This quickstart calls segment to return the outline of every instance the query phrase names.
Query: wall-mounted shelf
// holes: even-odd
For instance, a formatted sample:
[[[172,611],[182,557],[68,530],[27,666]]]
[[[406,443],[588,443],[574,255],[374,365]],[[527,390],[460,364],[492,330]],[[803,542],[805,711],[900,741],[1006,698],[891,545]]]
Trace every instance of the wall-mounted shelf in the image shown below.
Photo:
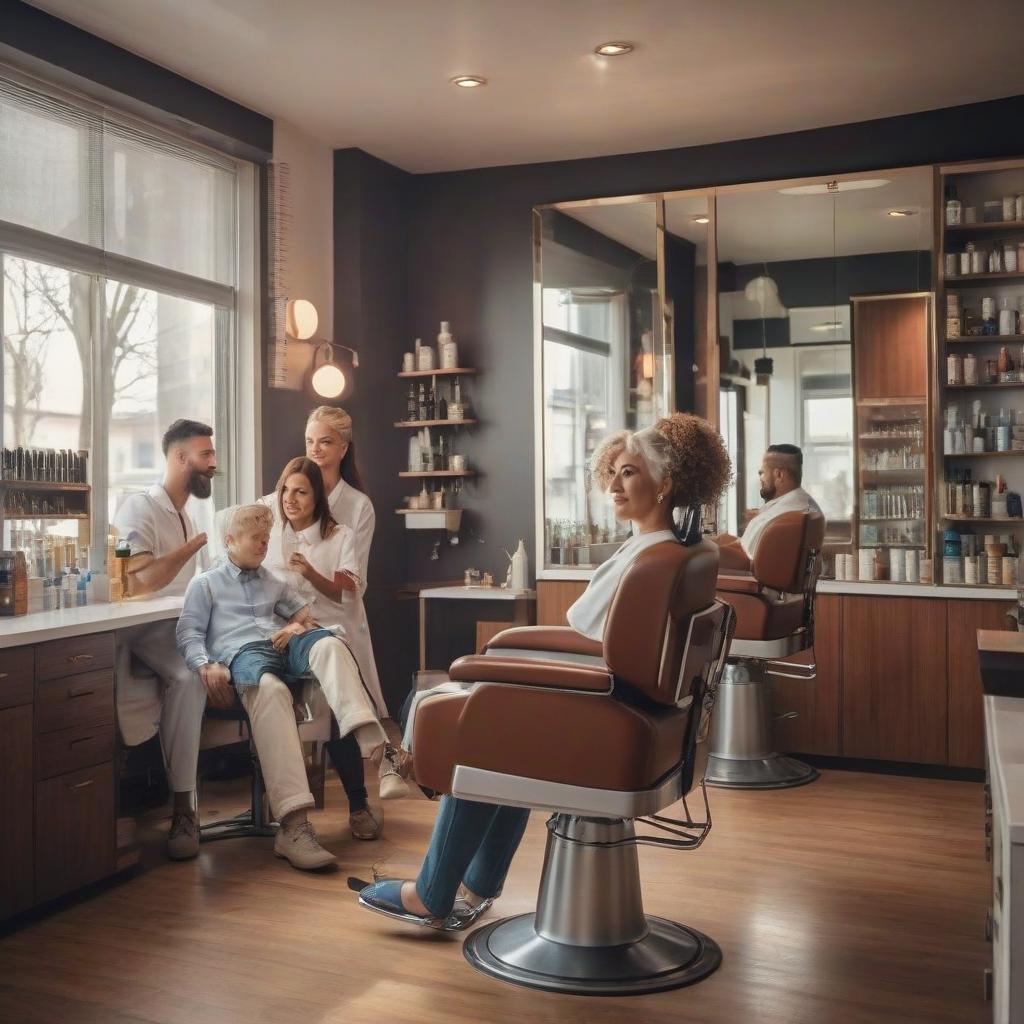
[[[406,528],[430,530],[443,529],[453,533],[458,531],[461,523],[462,509],[396,509],[396,514],[404,516]]]
[[[24,480],[0,480],[0,488],[5,487],[17,490],[30,491],[55,491],[85,493],[89,492],[90,484],[46,481]]]
[[[945,384],[946,390],[954,390],[977,391],[1019,388],[1024,388],[1024,382],[1009,382],[1005,383],[971,384]]]
[[[981,335],[963,336],[955,338],[946,338],[944,339],[948,344],[1003,343],[1020,343],[1024,344],[1024,335],[1015,334],[1013,335]]]
[[[959,522],[994,523],[1003,523],[1024,525],[1024,518],[1014,517],[988,517],[982,518],[959,515],[943,515],[940,517],[944,520]]]
[[[979,452],[973,451],[969,452],[957,453],[943,452],[944,458],[971,458],[994,457],[1005,457],[1007,456],[1020,457],[1024,456],[1024,451],[1014,451],[987,451]]]
[[[56,520],[76,520],[83,521],[89,519],[89,515],[84,513],[33,513],[13,512],[0,510],[3,519],[10,521]]]
[[[396,375],[400,378],[425,378],[441,376],[462,376],[475,374],[477,370],[473,368],[448,368],[444,369],[437,369],[417,371],[400,372]]]
[[[956,225],[945,225],[946,234],[967,234],[979,232],[1011,232],[1024,233],[1024,221],[1015,220],[1011,221],[995,221],[967,223]]]
[[[475,471],[471,470],[459,471],[442,471],[435,470],[422,472],[404,471],[400,472],[399,476],[403,478],[465,478],[472,477],[476,475]]]
[[[975,284],[998,280],[1024,280],[1024,272],[1018,271],[1008,272],[997,272],[964,275],[944,276],[943,280],[946,285],[954,288],[961,284]]]
[[[456,427],[470,425],[475,425],[478,421],[474,419],[463,419],[459,420],[449,419],[436,420],[396,421],[393,425],[397,428],[403,428],[418,429],[424,427],[443,427],[447,426]]]

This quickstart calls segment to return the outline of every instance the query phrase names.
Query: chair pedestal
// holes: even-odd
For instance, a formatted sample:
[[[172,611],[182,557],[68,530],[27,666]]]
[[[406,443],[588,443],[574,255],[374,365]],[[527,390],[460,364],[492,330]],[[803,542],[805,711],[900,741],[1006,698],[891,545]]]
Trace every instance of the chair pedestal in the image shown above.
[[[502,920],[475,931],[464,943],[464,953],[471,966],[486,974],[522,986],[575,994],[608,995],[640,994],[685,986],[705,978],[721,964],[721,951],[715,942],[698,931],[644,914],[632,821],[580,817],[557,813],[549,819],[547,846],[536,913]]]
[[[272,819],[261,770],[254,748],[250,746],[251,774],[250,808],[234,817],[200,826],[199,838],[201,843],[240,837],[274,837],[280,827]]]
[[[816,769],[796,759],[780,755],[773,748],[771,732],[773,719],[771,685],[762,662],[744,660],[727,664],[718,688],[712,724],[711,747],[705,778],[707,785],[725,788],[766,789],[794,787],[814,781],[820,775]]]

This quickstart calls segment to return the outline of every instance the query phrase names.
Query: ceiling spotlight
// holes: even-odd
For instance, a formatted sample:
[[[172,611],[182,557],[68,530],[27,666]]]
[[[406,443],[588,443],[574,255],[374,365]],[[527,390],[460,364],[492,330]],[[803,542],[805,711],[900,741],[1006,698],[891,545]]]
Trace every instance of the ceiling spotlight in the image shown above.
[[[902,218],[916,215],[918,211],[911,209],[896,209],[888,211],[888,216],[894,218]]]
[[[451,83],[461,88],[471,89],[484,86],[488,83],[485,78],[473,75],[460,75],[451,79]]]
[[[628,42],[622,41],[612,41],[597,46],[594,51],[597,55],[609,57],[628,54],[634,50],[634,45]]]
[[[710,219],[707,215],[698,215],[693,217],[692,216],[692,221],[697,224],[701,224],[704,225],[709,223]]]

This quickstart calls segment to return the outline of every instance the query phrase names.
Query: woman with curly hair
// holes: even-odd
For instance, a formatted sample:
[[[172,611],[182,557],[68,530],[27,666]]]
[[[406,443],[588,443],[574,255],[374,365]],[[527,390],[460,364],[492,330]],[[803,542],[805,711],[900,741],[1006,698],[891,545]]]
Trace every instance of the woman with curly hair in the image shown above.
[[[674,527],[674,512],[716,503],[731,477],[730,460],[720,435],[709,423],[695,416],[678,412],[639,432],[621,431],[606,439],[595,452],[591,469],[595,483],[611,497],[617,519],[632,522],[633,535],[613,557],[599,567],[583,595],[568,609],[568,623],[581,634],[600,641],[611,602],[621,576],[639,552],[659,542],[692,542],[697,538],[680,538]],[[396,919],[443,930],[459,930],[474,922],[497,898],[530,816],[527,809],[493,805],[446,796],[442,799],[428,850],[416,880],[383,879],[360,889],[360,904]]]

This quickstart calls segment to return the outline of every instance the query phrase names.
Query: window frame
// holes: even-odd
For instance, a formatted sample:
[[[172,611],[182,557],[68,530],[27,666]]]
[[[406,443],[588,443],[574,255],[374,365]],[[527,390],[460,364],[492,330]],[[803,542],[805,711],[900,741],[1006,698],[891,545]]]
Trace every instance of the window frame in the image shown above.
[[[100,312],[106,282],[112,280],[213,307],[215,325],[214,378],[215,439],[226,485],[224,496],[228,503],[243,501],[256,494],[260,477],[261,441],[257,426],[260,408],[259,348],[260,312],[259,293],[260,223],[257,164],[210,148],[147,121],[60,88],[0,63],[0,78],[74,108],[90,121],[88,132],[102,134],[104,122],[111,122],[201,157],[205,153],[234,174],[235,286],[227,285],[0,219],[0,259],[7,256],[43,263],[89,277],[93,312],[92,356],[95,361],[101,345]],[[91,491],[90,542],[94,550],[105,550],[109,522],[107,514],[109,411],[95,391],[99,386],[99,375],[95,373],[89,467]],[[4,403],[4,378],[0,368],[0,408]],[[4,331],[4,304],[0,301],[0,337]],[[102,168],[96,180],[102,183]]]

